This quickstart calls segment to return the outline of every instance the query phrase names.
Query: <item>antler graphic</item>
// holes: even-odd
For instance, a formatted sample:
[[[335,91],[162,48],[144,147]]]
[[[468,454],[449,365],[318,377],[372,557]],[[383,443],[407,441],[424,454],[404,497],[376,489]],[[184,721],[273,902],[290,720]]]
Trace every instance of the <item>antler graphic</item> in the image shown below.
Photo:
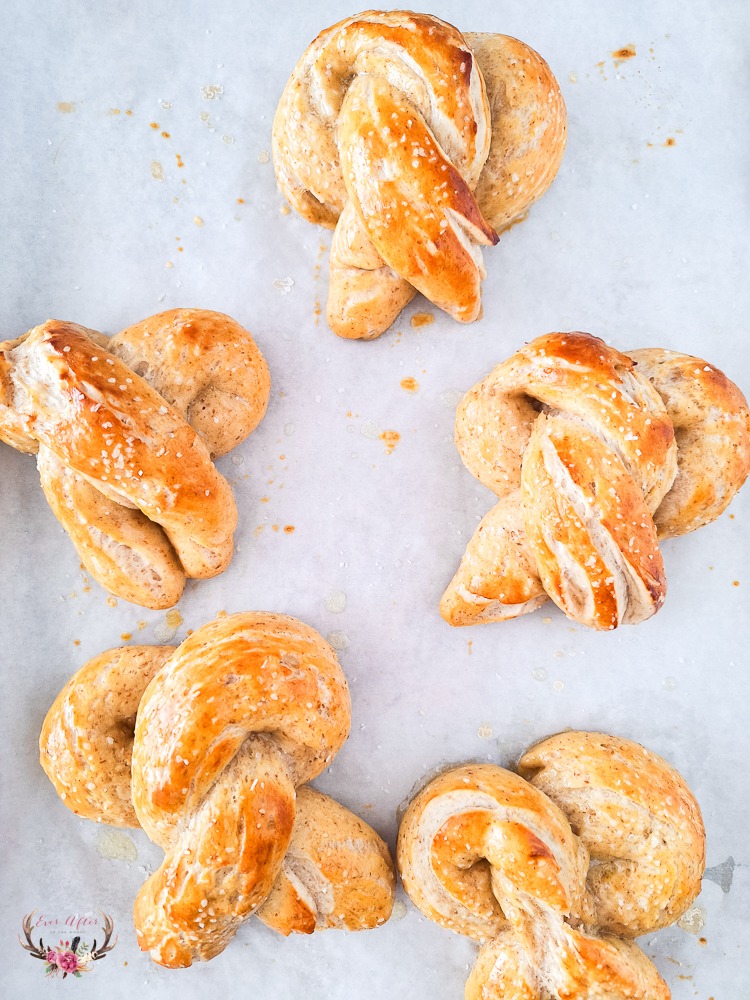
[[[24,944],[19,935],[19,942],[23,948],[29,952],[33,957],[46,961],[47,951],[40,936],[38,948],[33,942],[31,935],[31,921],[34,915],[35,911],[33,911],[25,916],[22,923],[22,927],[27,944]]]
[[[109,916],[100,911],[104,924],[105,938],[100,948],[97,947],[95,938],[92,944],[91,955],[92,960],[97,960],[103,958],[107,953],[113,949],[117,942],[117,937],[111,944],[109,944],[114,927],[113,922]]]

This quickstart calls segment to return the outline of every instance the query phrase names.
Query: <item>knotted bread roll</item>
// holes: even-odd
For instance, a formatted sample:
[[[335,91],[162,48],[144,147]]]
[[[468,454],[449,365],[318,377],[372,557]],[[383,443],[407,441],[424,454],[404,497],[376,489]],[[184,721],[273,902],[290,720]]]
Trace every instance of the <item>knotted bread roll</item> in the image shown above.
[[[110,338],[72,323],[50,320],[15,341],[0,344],[0,438],[23,452],[36,453],[42,487],[50,506],[70,536],[87,571],[111,593],[152,609],[170,607],[180,598],[187,577],[208,578],[223,571],[231,559],[237,515],[231,488],[211,461],[237,445],[258,425],[266,410],[270,388],[268,368],[251,335],[227,315],[201,310],[179,309],[153,316]]]
[[[667,590],[659,540],[691,531],[716,519],[725,509],[750,472],[750,413],[742,392],[716,368],[700,359],[659,349],[637,350],[624,355],[587,333],[552,333],[534,340],[496,368],[464,397],[457,410],[455,440],[463,461],[471,473],[498,495],[498,503],[483,519],[469,543],[458,570],[440,602],[441,615],[453,626],[505,620],[536,609],[550,596],[569,618],[601,630],[646,620],[661,607]]]
[[[386,845],[367,824],[328,797],[303,785],[328,765],[349,734],[350,706],[347,683],[332,648],[312,629],[291,617],[266,613],[241,613],[217,620],[194,632],[180,647],[128,647],[111,650],[88,662],[66,685],[47,714],[40,738],[40,761],[64,803],[80,816],[117,826],[141,826],[165,851],[165,862],[146,882],[136,898],[134,917],[139,943],[161,965],[178,968],[215,957],[227,946],[241,922],[253,913],[281,934],[326,928],[367,929],[387,921],[393,905],[394,870]]]
[[[681,776],[661,758],[630,741],[597,733],[567,732],[544,741],[522,756],[517,774],[490,764],[467,765],[447,771],[429,783],[410,804],[400,827],[397,860],[407,894],[426,917],[480,942],[481,950],[466,987],[466,1000],[667,1000],[671,993],[653,965],[630,939],[671,924],[687,909],[699,891],[704,867],[705,836],[699,808]]]
[[[480,281],[485,275],[480,247],[497,243],[497,233],[519,219],[550,185],[561,161],[566,135],[566,110],[556,81],[544,59],[519,40],[496,34],[461,35],[456,28],[433,16],[405,11],[366,11],[324,30],[307,49],[292,73],[279,103],[273,126],[273,155],[278,185],[292,207],[309,221],[335,229],[331,251],[327,319],[334,332],[346,338],[374,338],[387,329],[417,290],[459,322],[473,322],[480,313]]]

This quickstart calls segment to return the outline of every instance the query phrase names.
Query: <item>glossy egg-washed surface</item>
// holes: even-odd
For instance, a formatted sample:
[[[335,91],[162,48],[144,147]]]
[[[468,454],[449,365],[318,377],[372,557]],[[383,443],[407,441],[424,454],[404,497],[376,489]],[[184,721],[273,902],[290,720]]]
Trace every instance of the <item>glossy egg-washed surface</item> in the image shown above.
[[[689,532],[721,515],[750,472],[750,412],[742,393],[722,372],[701,359],[658,349],[619,352],[587,333],[553,333],[534,340],[496,368],[463,398],[456,415],[456,445],[468,470],[498,495],[498,503],[483,519],[469,543],[458,570],[441,600],[441,615],[453,625],[500,621],[534,610],[549,597],[573,620],[602,630],[644,620],[660,609],[666,594],[666,579],[658,539]]]
[[[523,214],[550,184],[560,164],[566,136],[565,108],[556,81],[544,60],[526,45],[505,35],[462,35],[456,28],[430,15],[401,11],[367,11],[324,30],[303,54],[285,88],[275,116],[273,134],[274,162],[279,186],[293,208],[310,221],[334,228],[327,319],[334,332],[347,338],[372,338],[385,331],[417,290],[462,323],[476,319],[481,308],[480,283],[484,275],[480,246],[497,243],[497,233]]]
[[[237,515],[231,488],[214,466],[212,456],[221,455],[243,440],[257,425],[266,411],[270,387],[267,365],[249,333],[229,317],[212,311],[179,309],[153,316],[110,339],[72,323],[50,320],[17,340],[0,344],[0,438],[22,451],[36,453],[41,483],[50,506],[70,536],[87,570],[111,593],[151,608],[171,607],[178,601],[187,577],[208,578],[223,571],[231,559]]]
[[[675,922],[698,894],[705,861],[705,836],[699,808],[681,776],[667,762],[633,742],[597,733],[567,732],[544,741],[522,756],[517,774],[491,764],[467,765],[446,771],[428,784],[409,805],[399,832],[398,863],[407,893],[424,914],[441,925],[476,939],[482,947],[466,987],[467,1000],[606,1000],[669,998],[669,990],[652,964],[631,939]]]
[[[347,684],[332,648],[313,630],[288,616],[249,612],[220,619],[196,631],[179,647],[133,647],[111,650],[89,662],[68,682],[48,713],[40,739],[40,761],[64,803],[76,813],[99,822],[141,827],[166,850],[163,865],[145,882],[135,902],[134,917],[139,943],[158,963],[175,968],[211,958],[224,949],[242,921],[253,913],[282,934],[326,928],[368,929],[387,920],[393,904],[393,867],[386,845],[368,825],[324,794],[300,786],[325,768],[349,734],[350,712]]]

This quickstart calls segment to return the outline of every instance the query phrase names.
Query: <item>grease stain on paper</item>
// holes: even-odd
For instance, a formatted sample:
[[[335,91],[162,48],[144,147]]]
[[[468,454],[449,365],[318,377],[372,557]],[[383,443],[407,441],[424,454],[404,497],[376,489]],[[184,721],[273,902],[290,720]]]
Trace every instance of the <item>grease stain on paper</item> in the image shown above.
[[[612,52],[611,55],[614,60],[616,67],[627,61],[633,58],[637,55],[635,44],[629,44]]]
[[[700,906],[695,906],[688,909],[678,920],[677,924],[682,930],[695,935],[699,934],[705,925],[706,913]]]
[[[96,849],[100,857],[110,860],[130,862],[137,860],[138,856],[137,846],[128,834],[113,828],[99,828],[97,838]]]
[[[341,591],[331,591],[325,598],[324,603],[327,610],[332,613],[339,614],[345,610],[347,603],[347,596],[345,592]]]
[[[725,861],[718,865],[711,868],[707,868],[704,873],[704,878],[718,885],[724,893],[729,893],[733,880],[734,872],[736,865],[733,857],[729,856]]]

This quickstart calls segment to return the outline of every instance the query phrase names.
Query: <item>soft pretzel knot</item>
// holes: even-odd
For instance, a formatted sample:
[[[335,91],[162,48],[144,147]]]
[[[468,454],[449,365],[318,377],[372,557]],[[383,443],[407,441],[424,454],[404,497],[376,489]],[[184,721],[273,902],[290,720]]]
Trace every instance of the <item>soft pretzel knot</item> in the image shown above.
[[[87,571],[111,593],[150,608],[171,607],[180,598],[187,577],[208,578],[223,571],[231,559],[237,514],[231,487],[215,468],[211,456],[221,456],[243,440],[258,424],[266,411],[270,387],[268,368],[251,335],[230,317],[205,310],[180,309],[155,315],[110,338],[72,323],[50,320],[15,341],[0,343],[0,438],[23,452],[36,453],[42,487],[50,506],[70,536]]]
[[[705,836],[699,808],[681,776],[661,758],[630,741],[597,733],[570,732],[549,738],[522,756],[517,774],[490,764],[461,766],[444,773],[428,784],[409,805],[398,835],[398,864],[406,891],[420,910],[437,923],[478,940],[482,947],[466,988],[466,1000],[623,1000],[669,998],[669,990],[653,965],[630,939],[678,920],[699,892],[704,865]]]
[[[656,348],[620,353],[587,333],[554,333],[536,339],[501,364],[463,398],[456,415],[456,445],[468,470],[498,495],[499,501],[480,523],[440,604],[441,614],[453,626],[504,620],[532,611],[549,597],[572,619],[600,630],[643,621],[660,609],[666,595],[666,579],[658,541],[708,524],[723,512],[750,472],[750,414],[743,393],[719,370],[701,359]]]
[[[139,826],[166,851],[164,863],[144,884],[135,902],[134,917],[139,944],[157,963],[174,968],[213,958],[225,948],[242,921],[252,914],[282,934],[327,928],[368,929],[388,920],[394,896],[394,869],[386,845],[368,825],[329,797],[303,786],[329,764],[348,735],[350,720],[349,688],[334,652],[317,632],[291,617],[266,613],[241,613],[215,621],[194,632],[180,647],[129,647],[111,650],[89,662],[66,684],[47,715],[40,739],[41,763],[65,804],[80,816],[120,826]]]
[[[307,49],[294,70],[279,103],[273,126],[273,153],[278,185],[292,206],[308,220],[335,229],[332,245],[327,319],[334,332],[346,338],[373,338],[387,329],[417,290],[460,322],[474,321],[480,313],[480,282],[485,275],[480,246],[497,244],[497,232],[517,221],[551,184],[561,161],[566,135],[566,112],[559,88],[546,62],[526,44],[502,34],[462,34],[437,17],[405,11],[366,11],[324,30]]]

